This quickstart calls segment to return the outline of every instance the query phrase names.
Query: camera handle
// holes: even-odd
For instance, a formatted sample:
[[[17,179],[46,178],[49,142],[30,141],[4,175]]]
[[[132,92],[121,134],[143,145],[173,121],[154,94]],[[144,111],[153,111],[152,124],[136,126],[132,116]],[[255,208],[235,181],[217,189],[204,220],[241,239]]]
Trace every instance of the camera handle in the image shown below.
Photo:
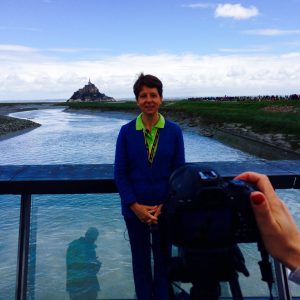
[[[196,281],[192,282],[192,286],[190,290],[190,300],[218,300],[220,296],[220,283],[221,282],[217,281],[214,282],[210,280],[206,281],[201,280],[203,281]],[[242,300],[244,299],[241,291],[240,285],[238,279],[238,273],[236,271],[228,281],[230,288],[233,300]]]
[[[243,297],[242,293],[238,279],[238,274],[236,271],[235,273],[229,281],[230,288],[233,300],[243,300]]]
[[[259,251],[261,255],[261,258],[262,260],[258,262],[260,269],[262,277],[261,280],[266,282],[268,286],[270,295],[270,300],[273,300],[272,287],[272,283],[273,285],[274,281],[271,263],[269,260],[269,255],[265,248],[265,247],[262,241],[260,239],[257,243],[257,246]]]
[[[192,286],[190,290],[190,300],[218,300],[220,295],[220,286],[218,281],[215,282],[211,281],[194,281],[196,282],[192,282]]]

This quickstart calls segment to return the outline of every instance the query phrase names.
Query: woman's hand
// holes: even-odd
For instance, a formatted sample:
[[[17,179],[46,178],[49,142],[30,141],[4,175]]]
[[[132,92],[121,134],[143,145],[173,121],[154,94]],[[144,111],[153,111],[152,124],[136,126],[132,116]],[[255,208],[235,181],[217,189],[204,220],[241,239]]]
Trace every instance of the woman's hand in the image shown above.
[[[157,219],[158,217],[161,213],[162,205],[161,203],[160,205],[158,205],[155,213],[154,214],[154,215]]]
[[[293,271],[300,266],[300,232],[295,222],[286,206],[277,195],[272,186],[267,176],[258,173],[250,172],[239,174],[235,179],[242,180],[255,184],[260,191],[251,192],[250,199],[259,229],[266,248],[270,254],[276,258]]]
[[[160,212],[161,206],[161,205],[150,206],[146,205],[139,204],[138,202],[134,202],[130,207],[142,223],[151,224],[157,224],[158,216]]]

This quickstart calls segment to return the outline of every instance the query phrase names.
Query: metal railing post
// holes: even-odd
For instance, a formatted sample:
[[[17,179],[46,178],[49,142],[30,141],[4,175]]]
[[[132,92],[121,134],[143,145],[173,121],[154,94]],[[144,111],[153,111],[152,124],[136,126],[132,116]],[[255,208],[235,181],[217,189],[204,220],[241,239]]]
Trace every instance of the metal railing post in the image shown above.
[[[27,288],[27,292],[28,300],[35,300],[35,290],[36,268],[36,259],[37,237],[37,226],[38,210],[38,206],[32,204],[31,213],[30,232],[29,243],[28,264],[28,269]]]
[[[19,230],[18,252],[17,263],[16,291],[15,298],[17,300],[26,300],[27,287],[28,259],[29,249],[30,227],[31,203],[31,194],[22,194],[21,197],[20,213]]]
[[[276,280],[278,295],[278,299],[281,300],[290,300],[292,299],[290,291],[289,286],[286,269],[282,264],[275,259],[274,260],[274,266],[275,270]]]

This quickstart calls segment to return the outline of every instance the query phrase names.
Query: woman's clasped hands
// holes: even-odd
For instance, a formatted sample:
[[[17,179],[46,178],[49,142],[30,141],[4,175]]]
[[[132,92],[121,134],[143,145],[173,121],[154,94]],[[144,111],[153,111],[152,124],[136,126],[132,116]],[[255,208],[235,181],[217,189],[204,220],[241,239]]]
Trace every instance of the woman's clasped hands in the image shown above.
[[[140,204],[138,202],[134,202],[130,207],[132,210],[136,215],[141,222],[144,223],[151,225],[152,224],[157,224],[158,220],[158,217],[161,212],[161,209],[162,205],[156,205],[152,206]]]

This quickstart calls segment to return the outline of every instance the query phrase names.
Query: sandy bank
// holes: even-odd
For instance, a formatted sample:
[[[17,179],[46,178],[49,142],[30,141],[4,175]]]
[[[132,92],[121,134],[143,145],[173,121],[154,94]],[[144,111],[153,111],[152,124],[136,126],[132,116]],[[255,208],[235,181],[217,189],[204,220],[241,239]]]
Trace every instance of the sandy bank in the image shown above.
[[[29,120],[20,119],[6,116],[0,116],[0,136],[3,137],[8,134],[22,130],[27,129],[33,129],[40,126],[40,124],[34,122]]]
[[[42,109],[51,108],[54,106],[50,104],[17,104],[15,105],[0,105],[0,140],[13,137],[19,134],[25,133],[42,125],[37,123],[30,120],[21,119],[7,116],[11,113],[29,110]]]

